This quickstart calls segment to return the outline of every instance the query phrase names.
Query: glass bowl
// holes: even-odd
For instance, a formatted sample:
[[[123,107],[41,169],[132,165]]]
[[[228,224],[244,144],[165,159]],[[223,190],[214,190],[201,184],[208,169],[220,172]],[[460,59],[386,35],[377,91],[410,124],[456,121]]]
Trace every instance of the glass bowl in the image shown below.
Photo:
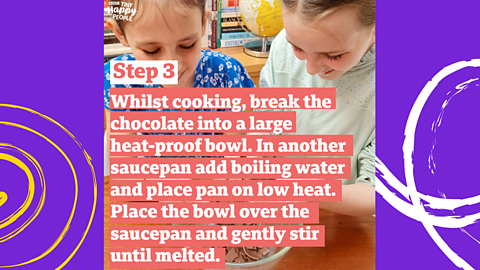
[[[226,266],[225,270],[238,270],[236,269],[245,270],[268,270],[274,267],[292,247],[274,247],[273,250],[274,254],[273,255],[257,261],[252,262],[238,263],[232,263],[226,262]]]

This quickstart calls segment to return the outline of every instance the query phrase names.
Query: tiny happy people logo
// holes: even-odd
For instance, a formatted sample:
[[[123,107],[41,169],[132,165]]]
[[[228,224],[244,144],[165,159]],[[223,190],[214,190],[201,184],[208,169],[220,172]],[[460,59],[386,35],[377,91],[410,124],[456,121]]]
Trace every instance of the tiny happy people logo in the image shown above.
[[[109,14],[112,14],[113,19],[117,20],[132,21],[133,16],[135,16],[137,9],[133,7],[133,2],[121,1],[111,1],[109,2],[109,6],[107,9]]]

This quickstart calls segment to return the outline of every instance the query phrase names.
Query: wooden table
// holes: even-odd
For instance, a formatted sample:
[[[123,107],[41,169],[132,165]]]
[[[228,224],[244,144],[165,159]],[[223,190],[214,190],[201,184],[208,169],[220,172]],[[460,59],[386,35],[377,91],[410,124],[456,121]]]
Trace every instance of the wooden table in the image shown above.
[[[325,225],[326,231],[326,242],[325,247],[293,247],[272,270],[361,270],[375,270],[375,218],[371,216],[361,217],[352,217],[329,212],[324,210],[320,210],[320,215],[319,225]],[[109,237],[109,233],[108,229],[110,220],[109,213],[109,177],[104,177],[104,269],[108,269],[109,259],[108,249]]]

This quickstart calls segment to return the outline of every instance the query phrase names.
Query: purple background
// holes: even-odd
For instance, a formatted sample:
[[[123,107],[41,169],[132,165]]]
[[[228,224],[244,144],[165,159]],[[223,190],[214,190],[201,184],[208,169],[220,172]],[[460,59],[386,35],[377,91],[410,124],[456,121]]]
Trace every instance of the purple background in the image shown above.
[[[100,191],[93,225],[83,245],[65,269],[103,269],[103,180],[101,176],[103,143],[102,68],[103,54],[102,45],[102,11],[101,2],[55,1],[44,2],[40,1],[3,1],[3,20],[1,50],[3,67],[0,76],[0,102],[20,105],[34,109],[57,120],[76,136],[93,159]],[[480,7],[480,1],[377,1],[377,154],[396,176],[404,181],[402,156],[403,134],[409,111],[421,89],[442,68],[457,61],[480,58],[478,11]],[[377,269],[456,269],[425,231],[421,223],[405,217],[377,195]],[[35,221],[47,230],[36,239],[29,238],[30,243],[23,242],[2,251],[2,258],[14,259],[16,249],[26,252],[34,252],[36,244],[49,237],[49,230],[66,220],[47,219]],[[444,180],[437,183],[442,191],[448,193],[445,187],[452,188],[452,197],[461,197],[464,190],[468,188],[466,195],[471,196],[472,190],[480,190],[480,183],[472,181],[479,173],[466,173],[459,177],[452,177],[449,187]],[[455,125],[450,126],[450,143],[457,145],[466,142],[474,136],[461,137],[459,133],[473,130],[471,125],[476,123],[478,131],[478,111],[470,110],[467,118],[455,117]],[[449,241],[470,263],[478,267],[479,245],[466,248],[472,241],[459,232],[442,232],[447,239],[458,233]],[[47,258],[42,264],[32,265],[23,269],[52,269],[57,257]],[[478,155],[478,148],[471,148],[469,156],[464,152],[462,157],[455,151],[455,159],[471,157],[470,165]],[[51,192],[72,189],[66,182],[64,186],[49,186]],[[6,183],[10,176],[2,173],[0,185],[7,188]],[[476,105],[477,99],[462,100],[467,104]],[[58,204],[58,211],[66,211],[63,205]],[[455,148],[441,150],[447,154]],[[12,176],[19,173],[12,169]],[[59,253],[58,258],[66,258]]]
[[[3,1],[1,6],[3,23],[0,50],[2,62],[2,70],[0,74],[0,103],[15,104],[33,109],[54,119],[70,131],[81,143],[93,160],[99,190],[95,217],[87,237],[79,250],[64,269],[103,269],[103,98],[102,92],[103,56],[102,1]],[[27,133],[18,132],[13,135],[4,127],[0,132],[0,142],[16,142],[38,159],[45,171],[47,190],[45,205],[38,218],[23,232],[11,240],[0,244],[0,265],[23,261],[37,256],[52,244],[66,222],[73,203],[73,183],[69,172],[61,162],[58,153]],[[88,221],[92,204],[92,179],[81,155],[70,154],[72,161],[79,166],[79,197],[76,214],[71,227],[65,239],[57,249],[38,263],[34,263],[19,269],[53,269],[63,262],[79,241]],[[24,199],[26,185],[23,178],[16,183],[11,182],[23,174],[12,165],[0,160],[0,189],[8,190],[9,200],[14,201],[17,195]],[[66,152],[79,152],[80,148],[68,143],[70,139],[58,130],[51,128],[46,132],[53,136],[52,140],[61,144],[65,142]],[[47,127],[46,122],[36,121],[33,116],[18,116],[18,122],[40,129]],[[0,218],[4,218],[9,207],[4,207],[0,212]],[[16,115],[0,116],[0,119],[12,120]],[[4,235],[7,230],[0,230],[0,235]],[[36,205],[38,198],[33,201],[32,205]]]
[[[408,1],[377,1],[377,46],[376,93],[377,155],[400,181],[405,182],[402,150],[405,126],[410,110],[418,95],[428,81],[444,67],[459,61],[480,58],[479,28],[480,24],[479,19],[480,1]],[[434,118],[438,116],[445,95],[432,96],[420,117],[416,137],[415,158],[415,177],[418,188],[423,193],[439,197],[438,191],[445,193],[448,198],[463,198],[480,194],[480,183],[476,172],[479,149],[478,136],[479,124],[478,102],[480,95],[477,87],[476,91],[470,91],[456,97],[447,108],[443,123],[437,134],[437,145],[435,158],[438,168],[435,178],[428,172],[427,157],[432,145],[432,134],[429,129]],[[387,203],[381,196],[377,194],[376,251],[376,269],[458,269],[442,252],[428,234],[421,223],[405,216]],[[457,229],[439,229],[440,234],[455,251],[475,268],[480,268],[480,245]],[[443,93],[464,80],[469,74],[464,73],[456,78],[452,78],[439,86]],[[469,232],[480,238],[480,225],[468,227]],[[471,76],[480,77],[479,69],[469,71]],[[466,168],[463,172],[462,165]]]

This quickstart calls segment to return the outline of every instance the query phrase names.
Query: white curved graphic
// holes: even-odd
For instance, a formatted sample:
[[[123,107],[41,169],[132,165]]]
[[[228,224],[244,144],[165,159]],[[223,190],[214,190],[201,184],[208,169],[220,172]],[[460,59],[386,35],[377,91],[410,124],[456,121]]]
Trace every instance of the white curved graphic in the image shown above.
[[[377,156],[376,165],[378,179],[376,189],[388,203],[407,216],[421,222],[431,237],[439,247],[456,266],[465,269],[475,269],[448,246],[434,227],[451,228],[458,228],[464,233],[480,244],[480,241],[468,233],[464,227],[480,222],[480,212],[463,215],[455,214],[454,210],[461,207],[480,204],[480,195],[462,199],[447,199],[444,194],[441,198],[418,193],[414,175],[414,161],[413,163],[415,140],[415,134],[420,115],[429,97],[440,82],[446,77],[464,68],[480,67],[480,59],[458,62],[444,68],[432,78],[423,89],[417,98],[410,112],[405,129],[405,140],[403,146],[404,172],[407,185],[406,186],[395,177]],[[446,107],[452,98],[474,84],[478,86],[480,82],[480,73],[478,78],[472,78],[458,84],[454,93],[448,91],[447,98],[443,104],[439,115],[432,125],[431,131],[435,132],[442,122]],[[434,175],[436,171],[435,154],[436,141],[434,140],[428,160],[429,171]],[[426,211],[426,208],[438,210],[451,210],[452,215],[446,216],[438,216]]]

